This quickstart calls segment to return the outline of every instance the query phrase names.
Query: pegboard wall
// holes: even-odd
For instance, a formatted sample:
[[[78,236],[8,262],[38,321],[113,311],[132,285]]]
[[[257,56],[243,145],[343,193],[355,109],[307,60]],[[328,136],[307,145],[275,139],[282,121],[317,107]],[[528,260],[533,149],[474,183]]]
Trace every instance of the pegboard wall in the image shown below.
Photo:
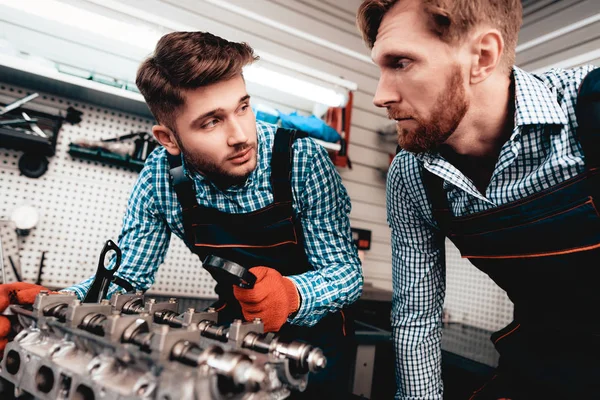
[[[18,238],[18,255],[24,281],[34,282],[37,277],[42,253],[46,251],[41,284],[53,288],[63,288],[87,278],[95,273],[100,253],[106,240],[111,239],[116,242],[120,232],[129,194],[139,174],[120,167],[74,158],[68,154],[68,145],[78,137],[96,140],[120,135],[134,131],[150,130],[154,121],[112,110],[41,93],[33,103],[57,112],[71,106],[83,112],[82,120],[78,125],[63,124],[59,134],[55,155],[50,157],[48,171],[37,180],[20,175],[17,162],[22,152],[2,148],[0,144],[0,220],[8,220],[12,211],[18,206],[26,204],[38,208],[41,220],[28,236]],[[214,298],[214,281],[202,267],[197,257],[189,251],[182,241],[173,235],[167,256],[156,277],[156,282],[149,293],[180,297]],[[0,99],[2,103],[22,97],[32,91],[0,83]],[[11,243],[10,250],[15,248],[11,234],[1,229],[3,243]],[[9,247],[5,244],[5,254]]]
[[[505,291],[501,289],[485,274],[477,269],[466,259],[461,258],[460,252],[450,241],[446,239],[446,296],[444,306],[449,322],[455,322],[494,331],[506,326],[513,318],[513,305]]]
[[[7,283],[19,281],[18,280],[17,276],[21,277],[21,272],[19,254],[19,244],[15,226],[12,221],[4,220],[0,220],[0,245],[2,249],[4,270],[4,274],[0,273],[0,283]]]
[[[48,170],[41,178],[33,179],[20,175],[17,164],[22,152],[0,148],[0,234],[3,242],[7,281],[14,281],[14,276],[8,263],[8,253],[21,270],[24,281],[34,282],[37,277],[42,252],[46,252],[41,280],[43,285],[54,288],[63,288],[87,278],[95,272],[100,252],[107,239],[117,240],[129,195],[138,174],[123,168],[71,157],[67,152],[69,143],[77,138],[100,139],[142,130],[150,130],[153,121],[107,109],[48,95],[42,94],[34,101],[38,105],[46,108],[46,112],[62,110],[72,106],[83,112],[82,121],[76,125],[64,123],[59,134],[55,156],[51,157]],[[444,306],[451,321],[491,330],[499,329],[512,320],[512,304],[504,292],[460,255],[457,249],[448,241],[446,252],[447,266],[447,292]],[[214,281],[200,265],[199,261],[177,237],[173,236],[165,262],[159,269],[156,282],[149,293],[175,297],[214,298]],[[24,204],[34,206],[40,211],[40,221],[28,236],[17,238],[12,225],[7,221],[13,209]],[[30,92],[14,86],[0,83],[0,101],[4,103],[22,97]]]

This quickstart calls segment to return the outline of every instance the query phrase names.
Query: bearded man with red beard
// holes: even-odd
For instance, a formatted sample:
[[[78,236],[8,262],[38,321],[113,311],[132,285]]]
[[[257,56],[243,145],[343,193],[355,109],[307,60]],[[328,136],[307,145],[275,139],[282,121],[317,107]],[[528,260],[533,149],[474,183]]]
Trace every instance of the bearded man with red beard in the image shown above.
[[[358,10],[357,24],[381,73],[373,104],[387,109],[389,118],[396,121],[400,151],[391,164],[387,181],[387,213],[392,232],[392,271],[393,281],[392,326],[396,356],[397,399],[441,399],[444,391],[441,376],[441,317],[445,292],[445,238],[452,240],[464,257],[494,280],[507,293],[514,305],[514,321],[491,336],[501,358],[495,376],[485,387],[473,393],[472,399],[485,399],[600,398],[600,320],[595,316],[600,305],[600,293],[597,289],[600,252],[600,215],[597,211],[600,200],[600,132],[597,128],[600,111],[600,71],[589,66],[566,70],[555,69],[536,76],[514,66],[516,44],[522,20],[522,5],[520,0],[365,0]]]

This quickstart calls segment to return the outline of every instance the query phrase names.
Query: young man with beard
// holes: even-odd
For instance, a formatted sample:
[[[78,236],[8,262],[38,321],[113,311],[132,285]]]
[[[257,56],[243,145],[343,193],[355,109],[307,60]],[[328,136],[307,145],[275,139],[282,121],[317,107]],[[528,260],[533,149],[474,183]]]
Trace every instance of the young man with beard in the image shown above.
[[[163,147],[151,153],[132,191],[119,242],[123,255],[121,266],[116,274],[139,290],[146,290],[153,284],[157,269],[163,262],[168,248],[171,232],[183,239],[187,246],[203,260],[210,253],[247,267],[258,278],[252,290],[217,284],[219,322],[226,324],[237,318],[251,320],[261,317],[266,331],[279,333],[284,339],[303,340],[321,348],[328,360],[326,369],[309,379],[309,388],[344,388],[348,363],[350,330],[342,310],[360,297],[363,281],[361,265],[351,234],[349,221],[350,199],[326,151],[306,135],[256,121],[241,69],[258,59],[246,43],[230,42],[206,32],[174,32],[161,37],[153,55],[142,63],[138,71],[136,83],[158,123],[151,130]],[[91,283],[91,279],[66,289],[76,292],[79,298],[83,298]],[[111,296],[118,288],[113,283],[108,291]]]
[[[595,205],[600,199],[598,132],[578,128],[578,124],[593,113],[575,113],[579,89],[589,87],[581,82],[593,68],[557,69],[537,76],[514,67],[515,49],[522,18],[522,8],[520,0],[365,0],[359,9],[357,23],[381,73],[373,104],[387,109],[390,118],[396,120],[399,146],[403,149],[395,158],[389,170],[387,188],[388,220],[392,230],[393,288],[392,328],[396,350],[397,399],[443,398],[440,361],[441,316],[445,291],[444,237],[449,237],[466,257],[505,290],[515,306],[514,321],[491,337],[501,356],[496,376],[472,398],[482,399],[600,398],[600,319],[595,317],[600,306],[597,265],[600,258],[600,218]],[[592,99],[579,104],[590,107]]]

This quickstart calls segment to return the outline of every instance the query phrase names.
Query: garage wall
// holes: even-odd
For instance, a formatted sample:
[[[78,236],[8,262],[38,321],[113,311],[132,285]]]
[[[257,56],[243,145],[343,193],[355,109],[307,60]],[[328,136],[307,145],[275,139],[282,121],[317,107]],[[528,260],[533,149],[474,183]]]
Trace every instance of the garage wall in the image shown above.
[[[314,79],[271,62],[280,58],[357,83],[358,89],[355,93],[349,152],[353,167],[338,169],[354,204],[350,220],[353,226],[373,231],[372,249],[366,253],[364,264],[366,281],[380,287],[390,288],[390,237],[385,218],[385,172],[395,145],[383,142],[376,131],[389,124],[384,112],[375,108],[371,102],[378,76],[377,68],[370,62],[369,55],[354,26],[354,12],[361,1],[314,1],[258,0],[249,1],[185,0],[180,1],[136,0],[125,1],[65,0],[65,4],[74,4],[109,17],[151,28],[149,36],[175,30],[206,30],[230,40],[245,41],[257,50],[264,66],[306,79]],[[118,41],[9,8],[0,5],[0,37],[8,40],[21,50],[58,62],[92,70],[122,79],[133,81],[138,64],[151,50],[125,44]],[[250,83],[248,87],[254,102],[269,105],[284,111],[299,110],[305,113],[311,113],[313,104],[306,100]],[[89,254],[90,269],[94,268],[96,254]],[[120,228],[120,214],[114,227],[115,238]],[[14,156],[10,154],[11,162],[6,164],[15,167]]]
[[[377,69],[368,59],[368,52],[362,43],[354,25],[354,14],[361,0],[115,0],[63,0],[68,4],[77,4],[99,13],[152,28],[156,32],[165,33],[172,30],[207,30],[231,40],[246,41],[263,56],[263,65],[286,70],[272,63],[279,57],[357,83],[349,152],[354,169],[339,169],[353,202],[352,225],[358,228],[370,229],[373,233],[372,249],[367,252],[364,267],[366,282],[391,290],[391,263],[390,236],[385,217],[385,173],[394,144],[384,141],[377,131],[390,125],[383,111],[376,109],[371,103],[378,77]],[[600,2],[593,0],[524,0],[524,22],[519,41],[517,64],[528,71],[537,71],[549,66],[570,67],[587,63],[600,64]],[[124,79],[133,80],[138,63],[149,51],[144,48],[125,46],[120,42],[0,7],[0,37],[9,39],[23,49],[56,61],[91,69]],[[510,319],[512,308],[506,296],[485,276],[464,261],[452,246],[448,243],[448,285],[446,307],[452,320],[492,329],[499,327]],[[312,106],[310,102],[269,89],[250,85],[249,90],[257,101],[288,111],[297,109],[309,114]],[[289,74],[303,74],[289,70]],[[119,228],[115,226],[115,237]]]

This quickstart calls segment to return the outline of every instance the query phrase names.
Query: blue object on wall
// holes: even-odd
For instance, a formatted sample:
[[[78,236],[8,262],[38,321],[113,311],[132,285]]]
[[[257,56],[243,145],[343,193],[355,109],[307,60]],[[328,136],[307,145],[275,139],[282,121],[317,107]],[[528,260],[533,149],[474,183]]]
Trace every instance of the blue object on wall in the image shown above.
[[[256,110],[255,113],[258,120],[277,125],[279,121],[279,116],[269,113],[258,110]]]
[[[291,114],[286,114],[279,111],[279,115],[281,122],[281,127],[302,130],[311,136],[324,141],[333,143],[337,143],[341,138],[340,134],[334,129],[328,125],[322,120],[313,115],[309,116],[310,117],[300,115],[296,112],[292,112]]]

